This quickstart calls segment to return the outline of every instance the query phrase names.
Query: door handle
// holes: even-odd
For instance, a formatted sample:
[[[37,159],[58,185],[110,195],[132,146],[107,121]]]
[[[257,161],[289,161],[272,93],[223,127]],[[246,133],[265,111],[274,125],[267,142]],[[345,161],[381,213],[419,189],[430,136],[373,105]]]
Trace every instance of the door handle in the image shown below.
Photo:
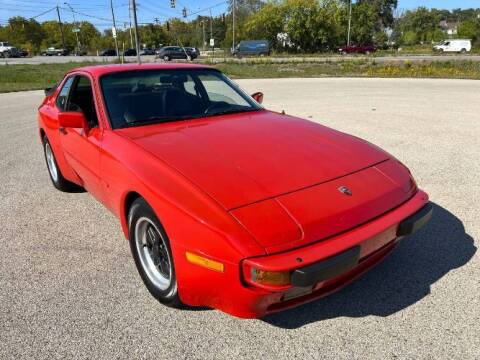
[[[64,135],[67,135],[67,133],[64,127],[59,127],[59,132]]]

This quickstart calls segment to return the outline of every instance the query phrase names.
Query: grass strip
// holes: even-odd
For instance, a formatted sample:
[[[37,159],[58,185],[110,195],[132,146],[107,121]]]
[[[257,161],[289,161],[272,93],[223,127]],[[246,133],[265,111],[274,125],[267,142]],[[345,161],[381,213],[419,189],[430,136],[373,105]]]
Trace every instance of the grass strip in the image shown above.
[[[375,62],[375,60],[349,60],[345,61],[305,62],[285,62],[277,63],[265,61],[251,61],[244,63],[236,63],[232,62],[213,65],[232,78],[276,78],[297,77],[301,78],[324,77],[370,77],[393,78],[436,78],[459,79],[480,79],[480,62],[464,60],[436,61],[405,61]],[[0,65],[0,92],[7,92],[42,89],[50,86],[59,80],[70,69],[87,65],[91,65],[94,63],[66,63],[62,64],[22,65]]]

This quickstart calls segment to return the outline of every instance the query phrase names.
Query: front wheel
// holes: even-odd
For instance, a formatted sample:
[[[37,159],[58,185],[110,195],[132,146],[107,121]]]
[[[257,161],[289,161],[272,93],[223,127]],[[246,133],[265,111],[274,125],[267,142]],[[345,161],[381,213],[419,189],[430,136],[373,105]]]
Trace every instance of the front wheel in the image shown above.
[[[163,56],[163,60],[166,61],[170,61],[170,57],[168,55],[164,55],[166,56]]]
[[[151,207],[146,202],[144,199],[140,198],[134,201],[129,211],[129,237],[131,251],[138,271],[144,283],[149,291],[158,301],[167,306],[179,308],[183,305],[179,299],[174,263],[169,241],[167,235]]]
[[[82,192],[85,190],[83,188],[65,179],[62,174],[58,165],[50,143],[45,135],[43,138],[43,145],[45,158],[50,178],[55,188],[61,191],[66,192]]]

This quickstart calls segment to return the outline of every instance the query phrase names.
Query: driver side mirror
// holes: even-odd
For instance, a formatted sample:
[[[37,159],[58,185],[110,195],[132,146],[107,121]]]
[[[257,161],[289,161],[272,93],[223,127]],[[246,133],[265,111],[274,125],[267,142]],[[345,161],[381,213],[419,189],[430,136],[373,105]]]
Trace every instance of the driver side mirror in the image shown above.
[[[251,96],[254,100],[260,104],[263,102],[263,98],[264,94],[261,92],[257,92],[251,95]]]
[[[59,127],[62,128],[82,128],[86,131],[88,129],[87,120],[83,112],[79,112],[67,111],[68,112],[63,112],[59,113],[58,117]]]

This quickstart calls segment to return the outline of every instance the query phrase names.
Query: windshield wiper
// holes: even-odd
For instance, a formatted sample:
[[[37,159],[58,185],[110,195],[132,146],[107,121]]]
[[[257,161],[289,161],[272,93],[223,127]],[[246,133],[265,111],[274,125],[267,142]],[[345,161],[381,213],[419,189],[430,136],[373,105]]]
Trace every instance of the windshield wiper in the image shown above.
[[[129,127],[133,126],[137,126],[148,125],[158,123],[164,123],[176,121],[181,120],[191,119],[195,117],[196,116],[188,115],[185,115],[181,116],[154,116],[147,118],[149,119],[136,120],[131,122],[127,122],[125,126]]]
[[[236,113],[242,113],[246,112],[257,111],[261,109],[259,108],[249,108],[247,109],[230,109],[216,112],[212,113],[208,113],[204,115],[205,117],[212,116],[229,114]]]

